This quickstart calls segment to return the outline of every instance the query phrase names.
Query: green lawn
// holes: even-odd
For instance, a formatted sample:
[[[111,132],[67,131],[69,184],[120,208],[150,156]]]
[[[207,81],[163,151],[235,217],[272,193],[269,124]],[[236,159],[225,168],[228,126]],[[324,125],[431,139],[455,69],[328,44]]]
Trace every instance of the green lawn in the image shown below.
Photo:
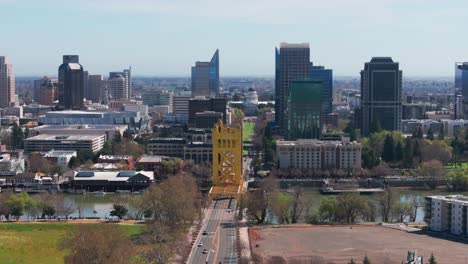
[[[78,224],[68,223],[0,223],[0,263],[5,264],[18,264],[22,263],[27,264],[32,263],[36,264],[63,263],[65,252],[58,249],[58,243],[68,231],[75,229]],[[122,230],[129,235],[137,234],[142,232],[144,226],[130,225],[118,225]]]
[[[450,164],[450,163],[445,166],[445,167],[449,169],[460,168],[468,168],[468,163],[466,162],[462,162],[459,167],[458,164]]]
[[[249,142],[252,140],[254,129],[254,123],[249,122],[245,122],[244,124],[243,122],[243,141],[246,142],[246,141]]]

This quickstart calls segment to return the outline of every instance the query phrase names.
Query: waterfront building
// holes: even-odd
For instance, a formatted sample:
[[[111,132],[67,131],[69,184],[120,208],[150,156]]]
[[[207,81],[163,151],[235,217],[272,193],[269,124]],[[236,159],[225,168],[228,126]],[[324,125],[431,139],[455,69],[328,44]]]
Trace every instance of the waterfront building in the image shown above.
[[[59,66],[58,73],[58,90],[59,109],[69,109],[78,110],[83,109],[84,104],[83,102],[84,76],[84,72],[83,68],[79,63],[79,55],[63,55],[63,64]]]
[[[450,195],[444,196],[439,195],[435,196],[429,196],[425,197],[426,204],[425,207],[425,221],[427,222],[429,231],[443,232],[458,236],[468,237],[468,197],[461,195]]]
[[[120,191],[138,191],[147,188],[154,182],[154,171],[131,171],[78,171],[74,172],[71,183],[71,188],[90,191],[113,191],[111,192]]]
[[[321,93],[323,89],[322,81],[317,79],[295,79],[290,84],[287,105],[286,112],[287,110],[287,134],[289,139],[297,139],[301,138],[306,139],[319,138],[321,133],[322,123],[322,101],[321,103],[322,98]]]
[[[361,170],[361,144],[357,142],[339,141],[322,141],[314,139],[300,139],[295,141],[285,141],[281,140],[277,141],[276,148],[277,159],[279,164],[279,168],[284,169],[294,168],[299,169],[324,170],[331,169],[354,170]]]
[[[9,64],[7,58],[3,56],[0,56],[0,108],[9,107],[15,105],[17,101],[17,97],[15,93],[15,77],[13,72],[13,68],[12,64]]]
[[[219,77],[220,79],[219,70],[219,50],[216,50],[213,56],[209,62],[203,62],[197,61],[192,68],[191,73],[191,78],[192,86],[191,88],[193,97],[197,96],[216,97],[219,93],[219,88],[220,84]]]

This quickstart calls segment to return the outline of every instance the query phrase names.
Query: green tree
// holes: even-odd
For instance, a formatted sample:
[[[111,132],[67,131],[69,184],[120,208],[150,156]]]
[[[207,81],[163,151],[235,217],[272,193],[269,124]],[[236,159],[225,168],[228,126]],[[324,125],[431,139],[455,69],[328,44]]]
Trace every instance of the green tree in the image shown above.
[[[78,150],[77,156],[81,164],[85,164],[88,161],[93,160],[94,154],[91,150],[80,150],[79,152]]]
[[[423,131],[421,127],[417,127],[419,128],[414,131],[413,132],[412,137],[414,138],[423,139]]]
[[[438,140],[444,140],[445,138],[445,133],[443,124],[441,124],[440,127],[438,135]]]
[[[375,119],[371,122],[370,127],[370,131],[368,132],[373,133],[377,133],[382,131],[382,129],[381,124],[379,119]]]
[[[43,217],[51,218],[56,214],[56,210],[54,206],[48,203],[44,203],[42,206],[42,213]]]
[[[447,177],[449,181],[449,187],[451,191],[464,191],[468,190],[468,169],[463,169],[465,170],[450,171],[447,175]]]
[[[399,141],[396,145],[395,149],[395,153],[394,160],[399,162],[403,160],[404,155],[404,151],[403,146],[401,141]]]
[[[391,162],[395,160],[395,145],[394,140],[391,134],[387,134],[386,138],[385,138],[382,156],[382,159],[387,162]]]
[[[430,140],[434,140],[435,139],[434,134],[434,133],[431,127],[429,127],[426,137],[426,139]]]
[[[380,158],[378,157],[373,149],[367,146],[364,146],[362,150],[362,164],[364,168],[366,168],[370,169],[379,165],[380,163]]]
[[[128,211],[128,210],[125,205],[121,204],[113,204],[113,209],[110,213],[111,216],[116,216],[120,220],[127,215]]]
[[[437,264],[438,263],[433,254],[432,252],[431,255],[429,259],[429,264]]]
[[[354,223],[357,217],[365,215],[367,208],[367,201],[362,197],[358,194],[354,193],[350,193],[346,194],[337,196],[337,203],[336,207],[337,217],[342,221],[348,223]]]
[[[353,121],[350,121],[347,125],[345,129],[344,128],[344,132],[349,134],[350,138],[350,141],[355,141],[356,139],[356,133],[354,123]]]
[[[118,143],[120,143],[122,139],[122,137],[120,133],[121,132],[117,132],[115,134],[114,133],[113,142]]]
[[[11,135],[12,145],[15,148],[21,148],[23,147],[24,133],[21,127],[15,122],[13,122]]]
[[[320,201],[320,204],[318,212],[319,216],[319,221],[322,222],[328,221],[329,222],[333,222],[335,217],[336,211],[336,198],[332,196],[323,196]]]
[[[9,209],[9,213],[18,220],[23,215],[31,200],[30,196],[25,192],[13,195],[5,202]]]

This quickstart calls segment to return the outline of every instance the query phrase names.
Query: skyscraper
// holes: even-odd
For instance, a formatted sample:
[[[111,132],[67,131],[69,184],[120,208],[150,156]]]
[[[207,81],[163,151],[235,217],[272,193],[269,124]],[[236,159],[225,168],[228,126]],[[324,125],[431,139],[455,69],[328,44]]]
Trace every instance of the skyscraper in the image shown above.
[[[89,88],[89,75],[88,71],[83,71],[83,97],[87,99],[88,101],[90,98],[90,96],[91,92]]]
[[[59,109],[74,109],[78,110],[83,108],[84,88],[84,72],[83,68],[79,63],[79,55],[63,55],[63,64],[59,66],[58,73],[58,91]]]
[[[333,99],[333,72],[331,69],[327,69],[323,66],[313,66],[311,63],[310,74],[310,78],[314,79],[318,79],[322,81],[323,85],[323,89],[321,94],[322,96],[322,115],[324,115],[332,113]]]
[[[50,77],[44,76],[43,78],[39,80],[35,80],[35,98],[38,103],[42,105],[46,105],[49,106],[53,105],[55,100],[56,100],[57,94],[57,79]]]
[[[468,117],[468,62],[456,62],[455,65],[455,96],[454,111],[455,119],[459,119]]]
[[[287,115],[287,135],[289,139],[306,139],[319,138],[321,133],[322,123],[321,119],[322,111],[322,101],[323,81],[318,79],[305,78],[307,79],[296,79],[290,82],[289,92],[286,111]]]
[[[0,108],[9,107],[16,103],[15,88],[15,78],[13,72],[13,68],[12,64],[8,64],[6,57],[0,55]]]
[[[198,96],[214,97],[219,94],[219,50],[216,50],[210,62],[203,62],[197,61],[194,67],[192,67],[191,73],[192,89],[191,87],[193,97]]]
[[[126,92],[126,98],[130,99],[132,96],[132,90],[131,71],[131,67],[130,65],[129,69],[125,69],[121,72],[110,72],[109,75],[109,79],[111,79],[117,75],[121,75],[125,80]]]
[[[280,129],[286,129],[287,125],[287,117],[285,113],[290,85],[293,80],[307,78],[310,76],[310,51],[308,43],[295,44],[281,43],[279,49],[275,48],[275,83],[276,99],[275,97],[276,122]]]
[[[364,70],[361,71],[361,95],[362,117],[362,124],[361,133],[366,136],[374,132],[379,128],[386,130],[400,130],[401,126],[402,110],[402,101],[401,97],[402,83],[402,71],[400,71],[398,62],[393,62],[392,58],[388,57],[373,57],[370,62],[365,63]]]
[[[120,74],[114,74],[109,78],[108,85],[108,91],[110,100],[115,100],[128,99],[128,93],[127,80]]]

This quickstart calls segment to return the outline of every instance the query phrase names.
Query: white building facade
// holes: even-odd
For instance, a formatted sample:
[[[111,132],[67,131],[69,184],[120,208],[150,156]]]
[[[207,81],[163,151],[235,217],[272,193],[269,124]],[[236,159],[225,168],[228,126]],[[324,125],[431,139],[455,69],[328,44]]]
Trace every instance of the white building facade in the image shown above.
[[[452,234],[452,235],[468,237],[468,197],[460,195],[449,195],[447,196],[428,196],[425,198],[426,202],[425,213],[425,220],[428,224],[429,230],[439,232],[446,232]]]

